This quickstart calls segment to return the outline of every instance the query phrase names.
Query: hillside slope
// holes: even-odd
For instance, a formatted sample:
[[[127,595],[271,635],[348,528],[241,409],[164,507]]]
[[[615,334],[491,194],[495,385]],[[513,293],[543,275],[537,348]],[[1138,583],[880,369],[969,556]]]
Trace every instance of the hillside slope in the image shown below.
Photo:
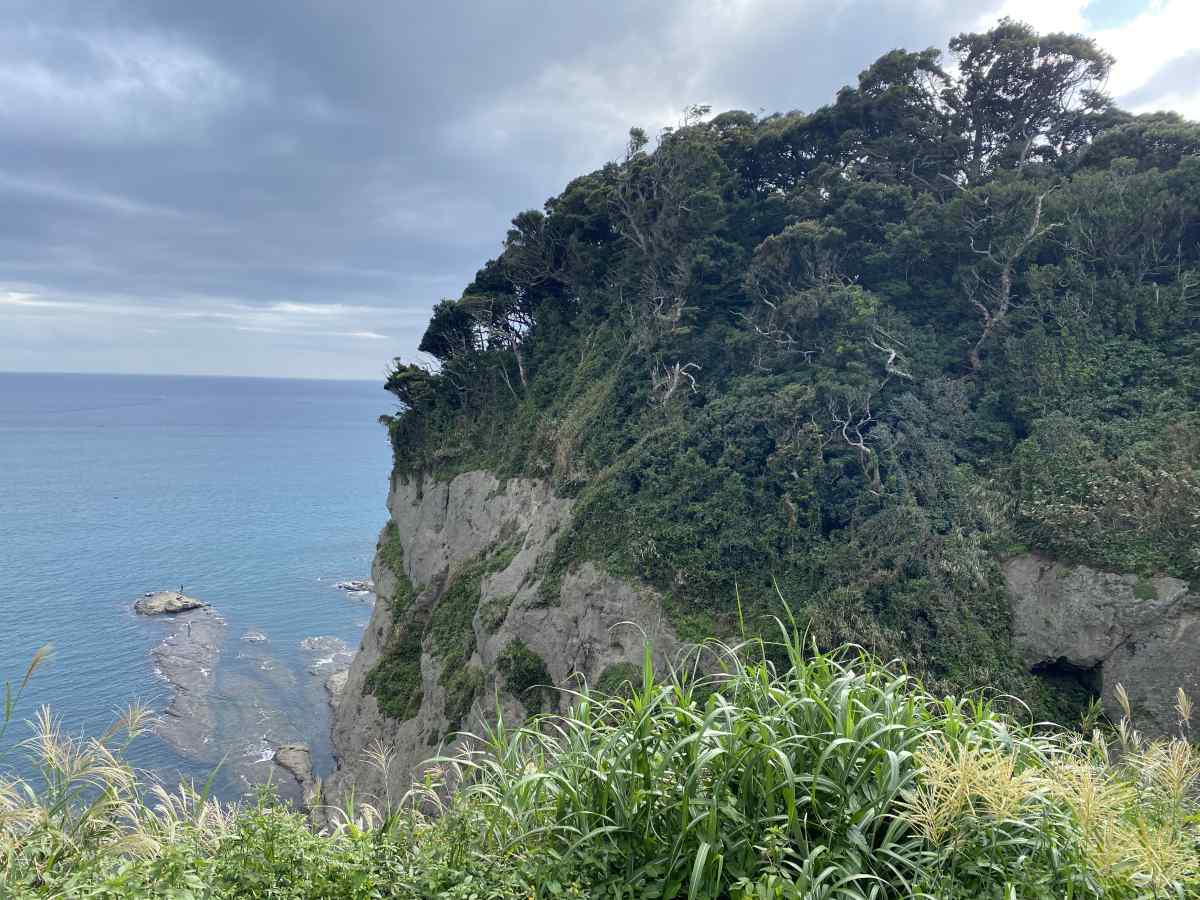
[[[1086,38],[1038,34],[1007,20],[990,32],[954,38],[950,66],[934,51],[888,53],[822,109],[766,116],[695,109],[653,143],[635,128],[623,159],[576,179],[542,208],[518,214],[498,256],[456,298],[439,303],[421,345],[435,365],[396,364],[387,383],[402,407],[387,419],[395,450],[394,484],[419,491],[470,472],[505,485],[536,483],[554,510],[570,507],[512,589],[530,609],[564,603],[563,585],[587,568],[648,597],[680,641],[754,629],[786,599],[813,640],[828,648],[849,640],[904,661],[937,692],[987,687],[1024,697],[1035,713],[1073,722],[1095,689],[1054,664],[1037,675],[1013,640],[1012,603],[1001,564],[1025,553],[1129,576],[1131,586],[1167,577],[1195,583],[1200,566],[1200,127],[1170,113],[1134,116],[1113,106],[1101,90],[1111,61]],[[442,709],[428,737],[461,719],[435,698],[434,682],[454,694],[454,710],[493,708],[499,661],[487,641],[486,583],[511,561],[442,557],[405,561],[441,578],[423,618],[406,615],[410,584],[374,624],[375,655],[360,662],[363,688],[394,734],[430,703]],[[546,647],[520,660],[534,683],[547,674],[558,684],[577,665],[545,666],[562,651]],[[524,532],[495,536],[493,553],[525,547]],[[448,664],[465,667],[453,690],[441,680]],[[528,650],[536,635],[509,631]],[[417,536],[399,536],[406,554]]]

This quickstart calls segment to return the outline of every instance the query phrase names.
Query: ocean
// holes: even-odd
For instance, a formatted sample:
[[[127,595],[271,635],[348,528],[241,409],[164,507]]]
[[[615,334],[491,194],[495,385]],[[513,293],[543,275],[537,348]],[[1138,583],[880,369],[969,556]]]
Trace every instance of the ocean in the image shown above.
[[[246,792],[246,779],[236,774],[267,763],[262,748],[271,743],[300,740],[311,745],[318,776],[332,769],[329,741],[330,712],[323,690],[331,640],[305,650],[305,639],[328,636],[355,648],[370,613],[369,600],[335,588],[339,580],[368,577],[377,533],[385,521],[390,452],[378,415],[395,407],[379,383],[230,378],[0,373],[0,681],[18,681],[38,647],[53,644],[53,656],[35,675],[0,748],[0,770],[25,767],[17,743],[30,733],[24,723],[45,703],[70,735],[100,735],[121,708],[140,700],[161,713],[170,699],[170,687],[156,671],[151,652],[171,629],[166,621],[134,615],[131,603],[146,591],[178,588],[210,604],[227,625],[215,680],[215,731],[210,746],[182,755],[155,734],[141,737],[128,748],[131,762],[166,779],[205,778],[224,757],[213,791],[230,800]],[[256,630],[268,640],[251,644],[242,638]]]

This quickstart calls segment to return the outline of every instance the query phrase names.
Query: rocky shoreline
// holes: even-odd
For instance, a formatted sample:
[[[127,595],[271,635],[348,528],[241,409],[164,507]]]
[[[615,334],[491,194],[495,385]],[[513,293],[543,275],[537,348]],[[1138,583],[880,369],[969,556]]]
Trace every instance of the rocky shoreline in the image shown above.
[[[229,637],[227,624],[211,605],[173,590],[146,593],[133,604],[137,613],[155,618],[170,630],[150,652],[156,673],[171,686],[170,698],[155,730],[181,757],[218,770],[223,781],[236,793],[270,781],[281,798],[307,807],[317,784],[310,747],[303,742],[309,720],[302,710],[326,703],[334,709],[354,653],[343,640],[325,635],[304,639],[298,647],[309,660],[299,672],[271,654],[270,639],[263,631],[249,629],[236,640]]]
[[[210,608],[203,606],[175,614],[173,621],[174,628],[152,652],[156,670],[173,688],[172,697],[157,732],[182,755],[194,759],[211,741],[216,719],[212,699],[216,683],[215,674],[226,629],[224,621]],[[200,758],[206,758],[208,753],[200,753]]]

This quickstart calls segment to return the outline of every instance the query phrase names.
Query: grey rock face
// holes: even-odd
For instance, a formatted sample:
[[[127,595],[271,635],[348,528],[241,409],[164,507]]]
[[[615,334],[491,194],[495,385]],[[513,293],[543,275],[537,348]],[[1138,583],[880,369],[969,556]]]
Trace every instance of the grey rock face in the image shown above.
[[[305,744],[285,744],[279,746],[275,749],[273,758],[275,763],[291,774],[301,786],[307,789],[314,783],[314,777],[310,749]]]
[[[330,705],[336,708],[340,701],[345,690],[348,678],[348,670],[336,671],[328,677],[325,682],[325,688],[329,698]]]
[[[1008,560],[1002,568],[1012,598],[1014,647],[1032,671],[1074,670],[1092,681],[1109,716],[1120,717],[1115,688],[1122,684],[1130,697],[1135,727],[1149,735],[1177,734],[1178,726],[1174,705],[1179,687],[1195,699],[1200,698],[1200,597],[1184,582],[1167,576],[1141,580],[1137,575],[1106,573],[1084,566],[1065,565],[1031,553]]]
[[[506,724],[522,721],[529,711],[507,688],[496,663],[507,646],[517,638],[542,659],[556,687],[570,686],[572,677],[583,676],[592,684],[611,663],[642,661],[643,632],[652,637],[659,662],[676,653],[679,643],[662,618],[659,599],[650,589],[620,581],[588,563],[564,575],[556,601],[547,604],[541,595],[539,565],[549,559],[559,535],[570,520],[572,500],[554,496],[546,482],[530,479],[499,480],[487,471],[460,474],[451,481],[394,482],[387,504],[404,550],[404,571],[416,594],[404,617],[421,618],[438,604],[459,568],[501,543],[516,550],[507,565],[481,579],[479,606],[473,621],[476,649],[465,665],[479,668],[483,682],[461,728],[468,731],[494,718],[497,695]],[[382,654],[394,624],[390,604],[398,579],[377,553],[372,574],[379,600],[348,674],[334,714],[333,743],[339,766],[326,782],[326,795],[335,803],[352,785],[360,798],[382,797],[385,786],[382,776],[364,761],[364,752],[380,741],[397,753],[386,787],[399,797],[423,771],[425,761],[457,743],[445,713],[446,691],[441,683],[442,663],[427,643],[420,659],[422,701],[415,717],[400,722],[382,715],[374,697],[364,694],[365,679]]]

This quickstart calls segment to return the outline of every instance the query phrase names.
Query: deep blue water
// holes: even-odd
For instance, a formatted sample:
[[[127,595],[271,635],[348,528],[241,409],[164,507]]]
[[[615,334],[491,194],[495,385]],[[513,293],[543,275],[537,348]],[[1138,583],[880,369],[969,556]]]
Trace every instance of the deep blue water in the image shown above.
[[[243,661],[241,635],[250,628],[265,632],[270,642],[253,648],[279,669],[259,693],[240,689],[227,699],[232,704],[251,694],[268,697],[282,710],[271,738],[308,740],[314,747],[318,771],[328,769],[328,712],[310,669],[314,658],[298,646],[307,637],[333,634],[355,647],[370,609],[332,586],[339,579],[367,576],[378,530],[384,522],[390,449],[376,417],[390,406],[378,383],[227,378],[0,374],[0,681],[18,679],[36,649],[49,641],[56,648],[51,662],[37,673],[16,715],[27,720],[39,704],[50,704],[70,733],[100,733],[118,709],[138,698],[162,710],[169,687],[155,674],[149,651],[165,636],[165,623],[132,615],[130,603],[144,591],[177,587],[212,604],[229,625],[221,666],[252,678],[255,667]],[[135,742],[129,752],[139,766],[170,773],[205,774],[207,764],[182,758],[152,735]],[[9,745],[29,732],[18,724],[3,741]],[[232,746],[252,736],[225,734],[221,739]],[[0,747],[0,767],[15,758]],[[225,795],[237,785],[218,782]]]

